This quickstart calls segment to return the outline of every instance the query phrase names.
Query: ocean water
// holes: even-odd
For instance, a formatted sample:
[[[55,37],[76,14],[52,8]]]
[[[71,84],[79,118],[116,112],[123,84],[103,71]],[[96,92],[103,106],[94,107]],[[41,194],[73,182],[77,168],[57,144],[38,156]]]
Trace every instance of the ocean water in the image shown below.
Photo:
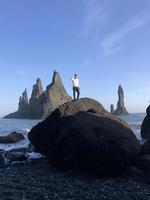
[[[15,131],[19,132],[23,134],[25,138],[26,139],[19,142],[12,144],[0,144],[0,149],[8,150],[13,148],[26,147],[28,146],[29,142],[27,135],[31,128],[37,124],[41,120],[34,120],[18,119],[4,119],[0,118],[0,136],[6,135],[14,131]]]
[[[12,119],[4,119],[0,118],[0,136],[9,134],[10,133],[13,131],[21,132],[24,135],[25,139],[20,142],[13,144],[0,144],[0,149],[8,150],[14,148],[23,147],[27,147],[29,143],[27,136],[28,133],[33,126],[37,124],[40,120],[30,120]],[[143,120],[146,115],[145,113],[134,113],[136,114],[131,114],[127,116],[121,116],[129,125],[135,134],[138,139],[141,140],[140,130],[141,126]]]
[[[129,115],[121,116],[122,120],[123,119],[128,123],[130,127],[133,131],[138,140],[142,141],[140,140],[142,140],[140,132],[141,128],[141,125],[146,115],[146,113],[133,113]]]

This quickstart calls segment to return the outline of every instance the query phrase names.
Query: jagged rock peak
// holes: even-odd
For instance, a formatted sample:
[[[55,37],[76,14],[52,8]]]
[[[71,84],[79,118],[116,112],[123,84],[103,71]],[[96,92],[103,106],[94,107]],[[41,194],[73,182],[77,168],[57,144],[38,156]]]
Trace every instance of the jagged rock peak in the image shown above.
[[[37,84],[33,85],[32,94],[31,93],[30,103],[35,103],[36,100],[40,97],[43,92],[42,84],[40,78],[37,78],[36,83]]]
[[[58,107],[64,103],[70,101],[71,99],[71,98],[68,94],[64,86],[59,73],[55,71],[54,71],[51,84],[47,86],[46,90],[43,94],[43,101],[47,103],[46,104],[44,107],[45,113],[42,118],[45,118],[47,114],[53,111]]]
[[[52,84],[63,84],[60,76],[59,72],[58,72],[54,70],[52,81]]]
[[[39,78],[37,78],[36,82],[37,86],[38,84],[43,85],[41,83],[41,79]]]
[[[15,118],[38,119],[45,118],[53,111],[61,105],[71,100],[71,98],[66,91],[59,74],[58,72],[54,71],[52,82],[47,86],[45,91],[43,91],[42,86],[41,80],[38,78],[35,85],[33,85],[33,89],[32,92],[31,97],[28,103],[24,105],[22,102],[27,93],[27,91],[25,91],[23,95],[20,98],[19,104],[19,108],[17,112],[12,113],[4,117],[5,118]]]
[[[28,100],[27,89],[25,87],[24,93],[23,91],[22,96],[20,96],[19,100],[19,104],[28,104]]]
[[[124,93],[121,85],[119,85],[118,90],[118,97],[117,108],[114,112],[114,114],[119,115],[128,115],[129,114],[126,109],[124,105]]]
[[[26,108],[28,105],[28,99],[27,90],[25,87],[24,93],[23,91],[22,96],[20,96],[19,101],[18,110],[19,112],[23,112]]]

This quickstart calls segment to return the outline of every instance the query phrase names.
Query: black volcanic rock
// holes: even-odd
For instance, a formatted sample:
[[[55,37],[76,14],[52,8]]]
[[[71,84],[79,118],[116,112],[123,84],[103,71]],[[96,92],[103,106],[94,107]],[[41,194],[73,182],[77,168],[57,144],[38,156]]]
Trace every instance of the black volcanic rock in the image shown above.
[[[55,165],[59,167],[68,167],[66,168],[75,167],[80,168],[89,169],[93,171],[98,171],[98,173],[115,174],[120,172],[125,169],[127,165],[131,162],[131,160],[139,154],[140,150],[140,145],[134,134],[127,124],[127,123],[122,120],[118,117],[107,112],[100,103],[92,99],[84,98],[74,101],[68,102],[60,106],[49,116],[43,121],[31,129],[32,130],[28,133],[28,137],[30,141],[38,151],[47,156],[48,156],[50,163]]]
[[[126,109],[124,105],[124,93],[122,88],[120,84],[119,86],[118,91],[118,99],[117,108],[114,112],[113,114],[118,115],[128,115],[129,114]]]
[[[150,144],[150,106],[148,106],[146,110],[146,114],[147,114],[142,123],[141,128],[141,136],[143,139],[147,139],[148,141],[149,146]]]
[[[142,154],[150,154],[150,140],[149,139],[145,141],[143,145],[141,145],[141,150]]]
[[[9,135],[4,136],[0,136],[0,143],[7,143],[5,144],[10,143],[15,143],[25,139],[23,135],[21,134],[23,133],[13,132],[11,133],[7,134]]]
[[[122,172],[131,162],[140,152],[140,145],[133,132],[128,128],[121,123],[112,118],[112,116],[106,115],[95,114],[88,112],[78,112],[78,113],[66,119],[60,133],[60,135],[57,140],[56,145],[52,153],[48,155],[50,163],[54,164],[55,166],[68,168],[72,167],[85,169],[94,171],[102,175],[107,175],[118,174]]]
[[[27,90],[25,90],[19,100],[19,104],[18,111],[17,111],[6,116],[3,118],[15,118],[24,119],[22,118],[31,119],[41,119],[45,118],[60,105],[71,100],[71,98],[66,91],[61,80],[60,76],[58,72],[54,71],[52,82],[51,84],[47,86],[46,90],[43,92],[41,81],[39,78],[37,80],[35,85],[33,85],[33,88],[31,96],[28,103]]]
[[[148,139],[150,142],[150,115],[147,115],[144,119],[141,126],[141,135],[142,139]]]
[[[23,161],[28,159],[28,157],[27,153],[31,153],[31,152],[28,148],[22,147],[23,148],[18,148],[5,151],[4,153],[4,157],[7,161],[7,164],[12,162],[15,161]]]
[[[4,151],[0,149],[0,169],[5,169],[5,160],[3,155],[4,153]]]
[[[37,124],[39,125],[34,126],[28,134],[28,137],[30,141],[38,152],[42,152],[44,154],[48,154],[49,149],[50,147],[52,148],[56,141],[59,135],[60,130],[63,122],[62,121],[62,117],[69,116],[74,114],[80,111],[90,111],[98,113],[105,113],[107,112],[100,103],[92,99],[86,98],[82,98],[84,99],[79,99],[75,101],[72,101],[65,103],[57,108],[54,112],[52,112],[50,116],[49,116],[43,121],[39,123]]]

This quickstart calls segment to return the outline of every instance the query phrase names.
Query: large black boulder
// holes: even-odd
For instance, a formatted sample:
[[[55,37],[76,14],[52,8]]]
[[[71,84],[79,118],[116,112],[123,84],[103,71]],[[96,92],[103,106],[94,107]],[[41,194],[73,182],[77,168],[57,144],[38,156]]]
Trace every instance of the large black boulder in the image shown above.
[[[142,123],[141,128],[141,137],[144,139],[148,139],[146,140],[150,141],[150,106],[148,106],[146,110],[146,114],[147,114]]]
[[[147,115],[144,119],[141,126],[141,135],[142,139],[145,139],[150,140],[150,115]]]
[[[63,117],[66,116],[74,115],[76,113],[80,111],[88,111],[97,113],[102,114],[107,113],[107,112],[100,103],[92,99],[87,98],[83,98],[75,101],[71,101],[64,104],[60,106],[48,117],[43,121],[34,126],[28,134],[28,137],[30,141],[34,146],[36,150],[44,154],[45,156],[49,152],[50,148],[52,149],[59,135],[61,129],[63,125]]]
[[[58,139],[57,140],[55,148],[53,152],[50,151],[49,156],[50,163],[52,163],[57,166],[68,168],[81,168],[91,170],[103,175],[116,174],[121,173],[131,162],[140,152],[140,147],[139,143],[131,129],[128,128],[121,123],[109,117],[95,114],[87,112],[79,112],[72,116],[66,118]]]
[[[57,109],[47,118],[31,129],[28,135],[29,140],[34,146],[36,150],[43,154],[48,156],[50,163],[61,167],[65,167],[70,168],[74,167],[94,170],[100,173],[106,173],[115,174],[121,172],[131,161],[134,158],[138,155],[140,151],[140,147],[139,143],[131,129],[129,128],[128,124],[119,118],[107,112],[100,103],[92,99],[87,98],[83,98],[78,100],[69,102],[62,105]]]

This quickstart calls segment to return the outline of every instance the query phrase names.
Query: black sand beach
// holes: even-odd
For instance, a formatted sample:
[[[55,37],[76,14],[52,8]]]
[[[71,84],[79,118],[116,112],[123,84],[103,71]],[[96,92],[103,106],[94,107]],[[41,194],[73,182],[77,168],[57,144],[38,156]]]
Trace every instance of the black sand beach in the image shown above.
[[[32,162],[24,164],[15,165],[5,170],[0,169],[0,199],[3,200],[62,200],[81,199],[91,200],[102,199],[113,200],[111,199],[120,200],[146,200],[150,199],[150,178],[144,177],[137,177],[136,179],[124,174],[124,175],[118,177],[106,178],[98,178],[82,172],[70,170],[68,171],[63,171],[52,167],[45,161],[41,161],[34,163]]]

